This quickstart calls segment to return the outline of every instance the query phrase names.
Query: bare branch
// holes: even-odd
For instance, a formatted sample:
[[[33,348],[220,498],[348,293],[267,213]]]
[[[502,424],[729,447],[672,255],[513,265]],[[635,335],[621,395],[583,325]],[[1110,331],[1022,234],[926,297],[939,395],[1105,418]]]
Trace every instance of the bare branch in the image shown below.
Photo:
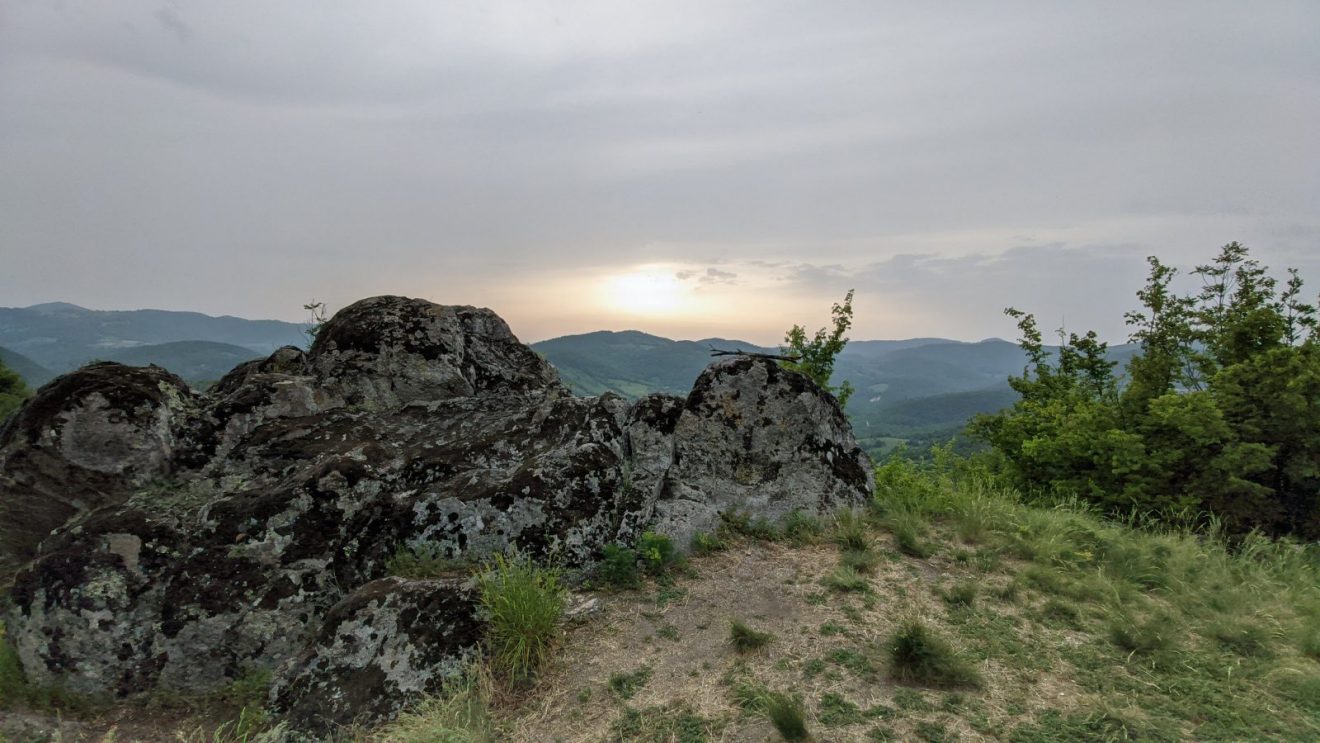
[[[797,356],[789,356],[770,354],[755,352],[747,352],[740,349],[728,350],[716,349],[713,347],[709,347],[711,357],[730,356],[741,356],[753,358],[761,358],[779,361],[798,362],[801,358]]]

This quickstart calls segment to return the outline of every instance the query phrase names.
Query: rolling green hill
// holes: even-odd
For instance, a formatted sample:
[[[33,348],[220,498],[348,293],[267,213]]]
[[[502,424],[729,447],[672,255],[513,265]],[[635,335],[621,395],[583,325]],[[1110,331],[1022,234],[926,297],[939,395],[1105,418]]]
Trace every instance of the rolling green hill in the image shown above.
[[[55,376],[52,372],[26,356],[6,348],[0,347],[0,362],[20,376],[28,387],[34,390]]]
[[[857,390],[847,407],[859,437],[872,452],[883,452],[901,441],[919,439],[923,442],[953,437],[972,415],[1006,408],[1016,400],[1016,394],[1007,384],[1008,376],[1022,373],[1027,360],[1018,345],[1000,339],[966,342],[935,338],[899,340],[850,341],[836,363],[835,380],[849,380]],[[676,341],[637,331],[597,332],[551,339],[532,346],[558,368],[565,383],[578,394],[595,395],[609,390],[631,398],[655,391],[685,394],[711,359],[710,348],[773,352],[777,350],[742,341],[723,339]],[[1110,356],[1121,364],[1133,355],[1133,346],[1116,346]]]

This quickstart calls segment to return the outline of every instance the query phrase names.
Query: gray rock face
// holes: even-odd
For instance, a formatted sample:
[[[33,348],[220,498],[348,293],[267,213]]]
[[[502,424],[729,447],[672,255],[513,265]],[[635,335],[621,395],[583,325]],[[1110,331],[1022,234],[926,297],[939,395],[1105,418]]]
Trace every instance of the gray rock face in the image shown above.
[[[32,558],[41,539],[71,519],[98,507],[123,502],[134,488],[171,475],[176,451],[183,447],[191,420],[198,415],[198,399],[180,379],[157,367],[136,368],[103,361],[63,376],[42,387],[0,431],[0,556],[0,577],[14,565]]]
[[[695,533],[714,531],[724,512],[741,511],[776,522],[795,510],[808,515],[823,515],[838,508],[864,503],[873,490],[872,465],[854,438],[846,418],[836,401],[801,374],[784,370],[771,360],[736,356],[713,363],[700,375],[672,427],[672,462],[662,479],[654,515],[654,530],[671,536],[677,544],[687,546]]]
[[[354,723],[369,723],[393,717],[404,707],[425,695],[441,692],[444,682],[462,674],[466,662],[478,655],[481,636],[474,589],[456,580],[409,580],[386,578],[365,585],[330,609],[310,646],[276,676],[271,695],[273,708],[284,715],[297,730],[320,734]]]
[[[655,394],[630,405],[617,396],[574,398],[557,382],[553,369],[515,338],[492,311],[385,296],[353,304],[325,324],[309,354],[290,347],[235,369],[203,397],[162,372],[98,364],[44,387],[0,437],[0,541],[23,566],[14,580],[6,628],[30,679],[93,695],[130,695],[161,687],[203,693],[255,670],[280,669],[277,704],[303,727],[390,715],[398,708],[380,698],[431,691],[476,642],[470,596],[450,584],[387,580],[387,563],[399,550],[416,549],[472,560],[510,549],[569,565],[590,565],[611,542],[631,543],[647,527],[674,535],[685,548],[692,532],[713,529],[723,511],[741,508],[772,519],[796,510],[817,513],[867,497],[870,469],[835,402],[804,377],[761,360],[739,359],[711,365],[686,399]]]

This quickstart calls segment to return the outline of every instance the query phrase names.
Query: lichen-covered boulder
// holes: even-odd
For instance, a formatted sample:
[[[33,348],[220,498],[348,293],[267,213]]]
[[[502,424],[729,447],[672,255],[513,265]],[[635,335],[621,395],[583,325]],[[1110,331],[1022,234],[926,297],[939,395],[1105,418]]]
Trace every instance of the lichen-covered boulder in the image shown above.
[[[808,515],[823,515],[838,508],[863,504],[872,494],[872,463],[857,443],[846,417],[836,400],[801,373],[785,370],[772,360],[753,357],[735,357],[714,362],[699,376],[673,426],[672,462],[664,477],[654,509],[654,530],[671,536],[679,546],[686,547],[696,533],[714,531],[724,513],[740,511],[775,522],[795,511]]]
[[[323,735],[353,723],[371,723],[392,717],[411,702],[441,690],[445,682],[461,675],[467,663],[478,654],[483,624],[478,618],[475,588],[457,579],[409,580],[388,577],[363,586],[330,609],[307,648],[276,675],[271,692],[272,706],[299,732]]]
[[[161,370],[97,364],[48,384],[0,433],[0,548],[18,565],[3,620],[30,679],[95,696],[126,696],[163,688],[187,692],[211,692],[253,671],[281,669],[275,701],[299,725],[318,730],[354,719],[389,716],[403,697],[432,690],[475,642],[470,596],[454,585],[389,580],[391,559],[404,550],[472,561],[509,550],[566,566],[588,566],[609,543],[631,543],[648,527],[671,535],[684,547],[694,532],[713,530],[724,512],[741,509],[772,520],[796,511],[819,514],[866,499],[871,470],[834,399],[806,378],[765,360],[736,358],[711,365],[686,398],[652,394],[630,405],[616,395],[576,399],[558,382],[553,368],[515,338],[492,311],[382,296],[348,306],[323,326],[310,353],[288,347],[237,368],[201,397]]]
[[[199,408],[199,398],[177,377],[157,367],[136,368],[105,362],[92,364],[47,383],[7,423],[0,433],[0,574],[33,556],[40,541],[72,518],[101,506],[124,501],[135,488],[172,475],[175,451],[185,445]]]
[[[308,359],[322,384],[355,405],[377,410],[395,407],[403,403],[487,394],[546,390],[559,385],[557,373],[550,364],[516,338],[503,319],[488,309],[465,306],[436,305],[425,300],[389,296],[364,299],[339,311],[319,329]]]

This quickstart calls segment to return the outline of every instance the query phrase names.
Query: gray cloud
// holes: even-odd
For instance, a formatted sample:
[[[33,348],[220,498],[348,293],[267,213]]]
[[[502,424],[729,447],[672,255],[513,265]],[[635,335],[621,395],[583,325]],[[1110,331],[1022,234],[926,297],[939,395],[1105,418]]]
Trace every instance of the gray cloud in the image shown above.
[[[1147,252],[1190,264],[1233,238],[1252,244],[1272,263],[1302,262],[1316,249],[1320,104],[1320,8],[1312,3],[964,3],[942,9],[864,1],[815,6],[779,2],[324,3],[27,2],[7,6],[0,38],[0,296],[10,305],[62,299],[103,307],[152,305],[295,319],[313,295],[335,304],[389,290],[484,305],[550,271],[622,270],[641,263],[721,267],[691,279],[751,290],[746,267],[780,271],[782,289],[828,302],[848,280],[932,311],[903,311],[921,334],[967,335],[981,332],[1007,294],[1023,294],[1054,315],[1078,295],[1119,316]],[[542,314],[509,320],[547,323],[545,332],[586,330],[617,320],[588,314],[563,320]],[[776,337],[783,318],[766,317],[766,336]]]

